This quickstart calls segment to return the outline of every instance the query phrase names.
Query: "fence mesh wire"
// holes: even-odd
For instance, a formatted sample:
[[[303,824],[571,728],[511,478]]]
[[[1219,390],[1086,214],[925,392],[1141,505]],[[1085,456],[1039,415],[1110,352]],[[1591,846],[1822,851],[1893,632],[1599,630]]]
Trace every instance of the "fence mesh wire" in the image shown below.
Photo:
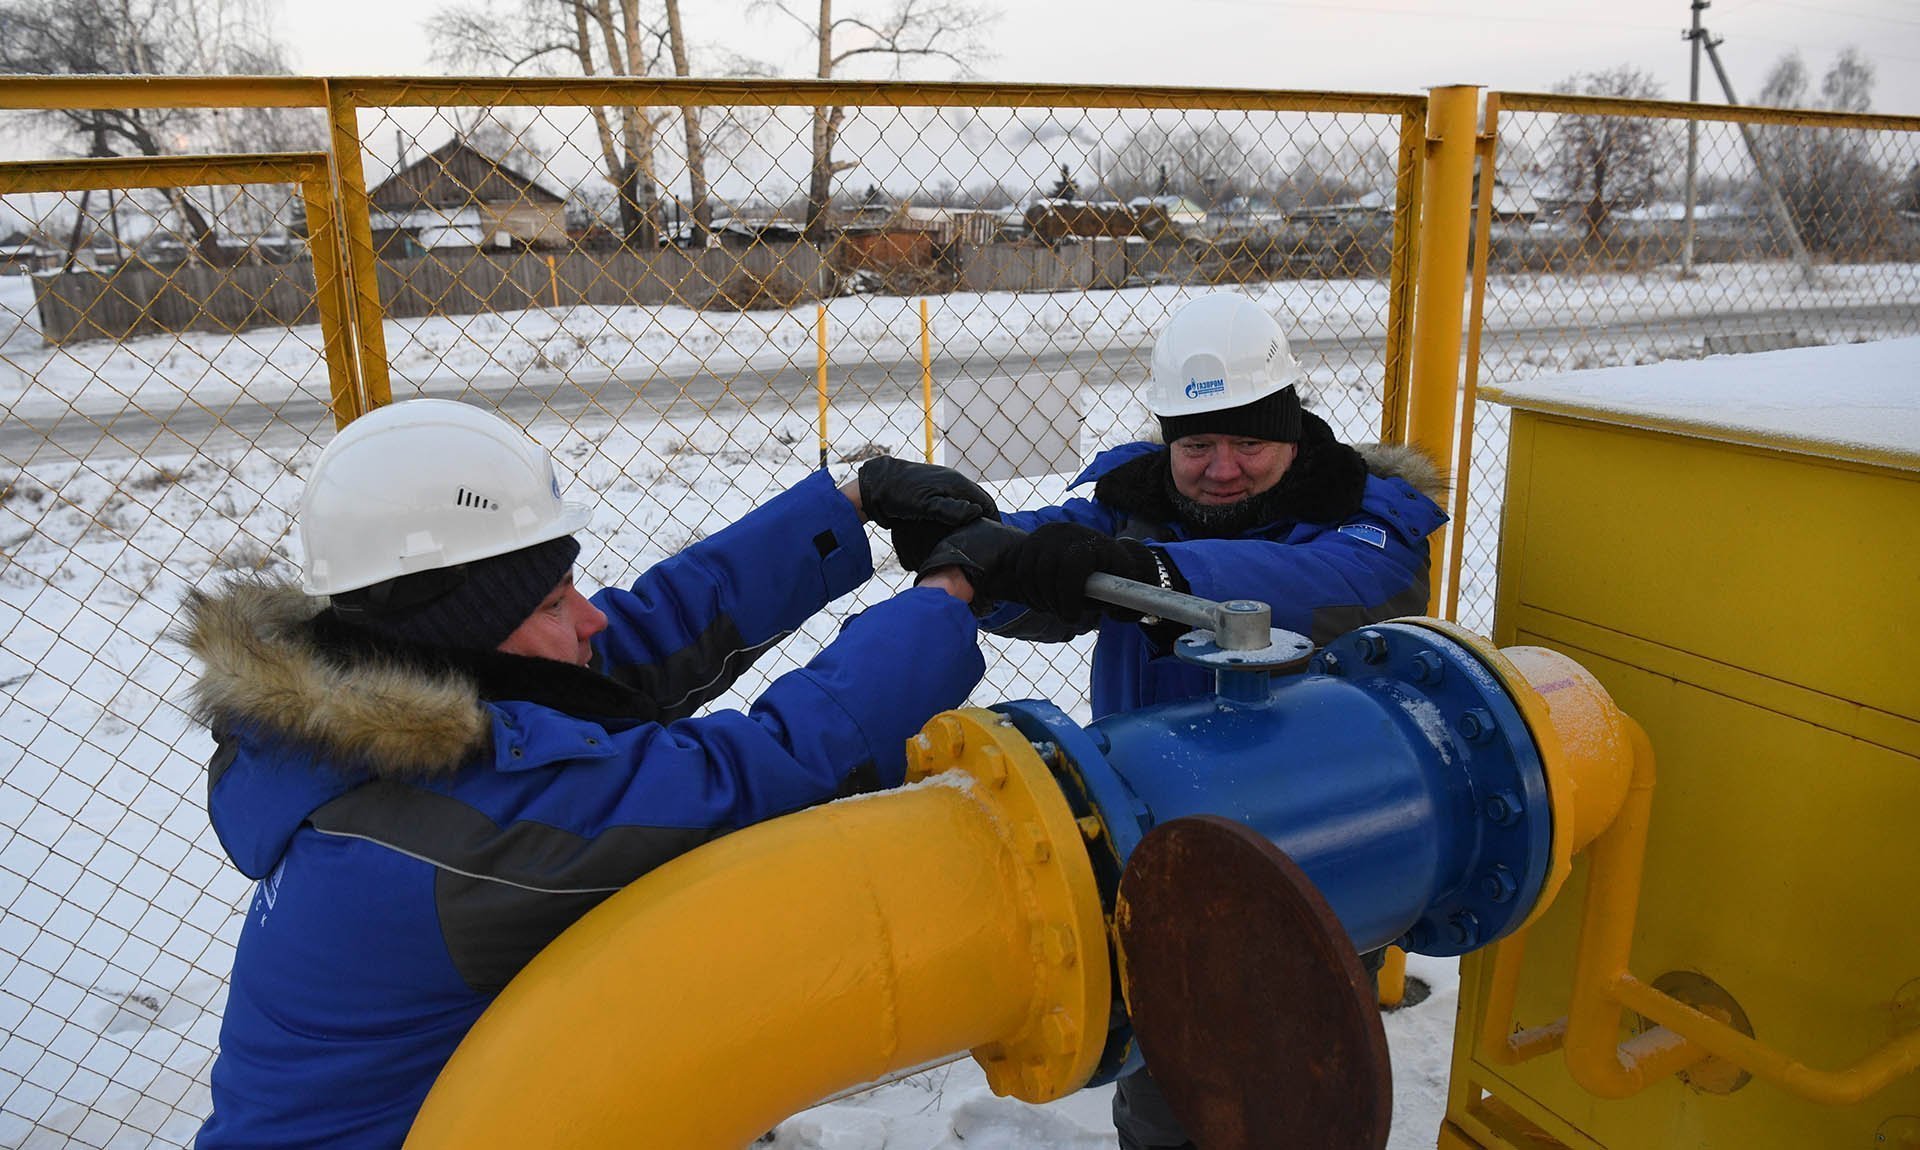
[[[311,265],[299,236],[242,248],[181,228],[181,196],[198,201],[216,222],[249,211],[286,213],[289,189],[260,185],[7,195],[4,207],[27,225],[9,246],[16,274],[0,276],[0,383],[7,413],[0,434],[0,783],[0,1112],[0,1143],[11,1145],[186,1144],[207,1108],[205,1087],[245,881],[227,863],[208,830],[202,796],[206,743],[181,710],[186,657],[162,638],[186,589],[222,575],[284,566],[301,465],[334,429]]]
[[[1250,293],[1285,321],[1307,374],[1307,401],[1351,441],[1378,436],[1395,360],[1420,103],[1361,113],[1299,97],[1220,105],[1111,91],[1085,108],[1024,102],[1016,89],[915,107],[851,103],[834,112],[766,98],[697,106],[702,176],[695,178],[681,109],[537,103],[502,85],[450,91],[444,84],[336,112],[333,138],[361,141],[322,220],[292,187],[269,182],[6,194],[0,217],[0,526],[0,1145],[184,1145],[203,1115],[231,951],[247,889],[207,829],[200,786],[209,741],[182,710],[190,667],[166,635],[185,590],[231,573],[295,576],[294,511],[305,476],[336,423],[364,403],[431,395],[488,405],[524,426],[556,456],[568,495],[599,507],[581,562],[587,584],[620,584],[823,463],[843,474],[873,452],[933,457],[983,476],[1006,508],[1053,503],[1097,450],[1134,439],[1148,422],[1138,398],[1153,334],[1184,299],[1223,286]],[[1701,124],[1691,277],[1672,207],[1682,126],[1649,120],[1662,165],[1645,189],[1603,193],[1579,182],[1576,116],[1535,110],[1504,115],[1480,372],[1483,383],[1602,364],[1902,334],[1917,328],[1913,133],[1760,126],[1757,140],[1820,192],[1782,182],[1787,210],[1770,212],[1738,125]],[[1488,630],[1505,432],[1502,408],[1479,407],[1460,620]],[[1084,718],[1087,648],[989,643],[990,672],[975,701],[1044,695]],[[876,533],[877,579],[763,659],[723,704],[741,702],[831,638],[836,619],[908,582]],[[328,258],[359,252],[365,265],[347,285]],[[814,138],[824,123],[838,135],[824,166]],[[1782,220],[1792,217],[1808,258],[1799,260]]]
[[[1163,107],[845,107],[829,197],[809,197],[814,109],[747,105],[699,108],[708,196],[694,199],[680,110],[507,105],[478,98],[431,107],[364,107],[350,113],[366,177],[339,196],[345,243],[371,249],[379,311],[361,314],[355,348],[379,347],[348,385],[347,414],[362,397],[445,396],[501,410],[555,453],[568,495],[599,507],[580,562],[588,584],[622,583],[822,464],[842,474],[874,452],[943,459],[981,475],[1007,508],[1053,502],[1094,452],[1136,438],[1148,422],[1138,399],[1152,335],[1183,299],[1223,285],[1248,291],[1288,321],[1311,383],[1309,402],[1351,439],[1378,435],[1389,317],[1389,270],[1409,253],[1394,216],[1405,174],[1402,114]],[[186,590],[231,574],[297,578],[294,514],[303,480],[333,429],[342,364],[329,365],[328,267],[316,277],[308,202],[284,184],[9,193],[0,294],[0,677],[7,699],[0,713],[0,1145],[185,1145],[204,1114],[227,972],[248,890],[208,830],[201,786],[210,741],[184,711],[189,660],[165,637]],[[994,645],[978,702],[1045,695],[1085,715],[1086,646]],[[876,532],[877,579],[761,660],[723,704],[742,702],[830,639],[839,618],[909,582]]]

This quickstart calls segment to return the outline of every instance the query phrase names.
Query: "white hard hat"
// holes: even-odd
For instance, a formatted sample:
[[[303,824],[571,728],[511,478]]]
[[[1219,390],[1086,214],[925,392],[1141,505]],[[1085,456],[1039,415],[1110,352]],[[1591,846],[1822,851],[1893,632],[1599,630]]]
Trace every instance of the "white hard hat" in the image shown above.
[[[323,450],[301,499],[299,526],[304,546],[303,587],[308,594],[330,595],[374,585],[403,575],[490,558],[573,533],[588,524],[592,510],[585,504],[563,502],[550,456],[512,423],[483,409],[449,400],[421,399],[393,404],[366,414],[341,431]]]
[[[1302,374],[1282,328],[1266,310],[1241,294],[1223,292],[1204,295],[1186,304],[1171,318],[1154,345],[1147,405],[1156,417],[1178,417],[1239,407],[1266,397],[1296,382]]]

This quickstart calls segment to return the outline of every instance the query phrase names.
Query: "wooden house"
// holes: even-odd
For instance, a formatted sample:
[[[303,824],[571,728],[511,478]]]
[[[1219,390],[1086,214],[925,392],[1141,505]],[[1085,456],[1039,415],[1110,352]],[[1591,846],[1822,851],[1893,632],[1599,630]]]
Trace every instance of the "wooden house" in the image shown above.
[[[375,250],[386,256],[414,255],[426,250],[466,247],[504,248],[563,247],[568,241],[564,197],[456,136],[439,148],[405,165],[369,192]]]

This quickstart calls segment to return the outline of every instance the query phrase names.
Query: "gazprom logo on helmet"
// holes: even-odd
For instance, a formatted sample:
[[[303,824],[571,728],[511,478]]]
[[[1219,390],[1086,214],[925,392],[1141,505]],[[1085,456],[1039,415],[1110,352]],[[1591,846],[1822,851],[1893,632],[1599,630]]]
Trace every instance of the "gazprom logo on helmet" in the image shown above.
[[[1223,394],[1226,388],[1226,382],[1223,377],[1205,380],[1192,379],[1183,391],[1189,399],[1199,399],[1209,396]]]

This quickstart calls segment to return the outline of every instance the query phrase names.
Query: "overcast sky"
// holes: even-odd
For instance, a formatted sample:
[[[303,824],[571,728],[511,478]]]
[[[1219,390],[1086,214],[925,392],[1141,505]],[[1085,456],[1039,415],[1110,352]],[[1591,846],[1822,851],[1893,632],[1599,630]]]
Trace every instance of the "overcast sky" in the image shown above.
[[[1685,98],[1688,86],[1688,0],[1190,0],[1010,0],[982,5],[1001,12],[993,34],[997,56],[979,69],[982,79],[1233,86],[1403,92],[1451,82],[1537,92],[1576,72],[1631,62],[1655,74],[1672,98]],[[1841,48],[1855,45],[1877,66],[1874,110],[1920,115],[1920,0],[1715,0],[1702,19],[1717,37],[1738,95],[1751,99],[1776,58],[1792,49],[1801,51],[1815,82]],[[421,24],[438,0],[293,0],[282,8],[283,30],[301,70],[324,75],[434,72]],[[795,25],[775,16],[748,17],[746,0],[682,0],[689,37],[698,43],[766,61],[785,75],[808,75],[810,55]],[[837,0],[842,13],[882,8],[891,0]],[[1703,62],[1703,99],[1720,100],[1711,71]]]

